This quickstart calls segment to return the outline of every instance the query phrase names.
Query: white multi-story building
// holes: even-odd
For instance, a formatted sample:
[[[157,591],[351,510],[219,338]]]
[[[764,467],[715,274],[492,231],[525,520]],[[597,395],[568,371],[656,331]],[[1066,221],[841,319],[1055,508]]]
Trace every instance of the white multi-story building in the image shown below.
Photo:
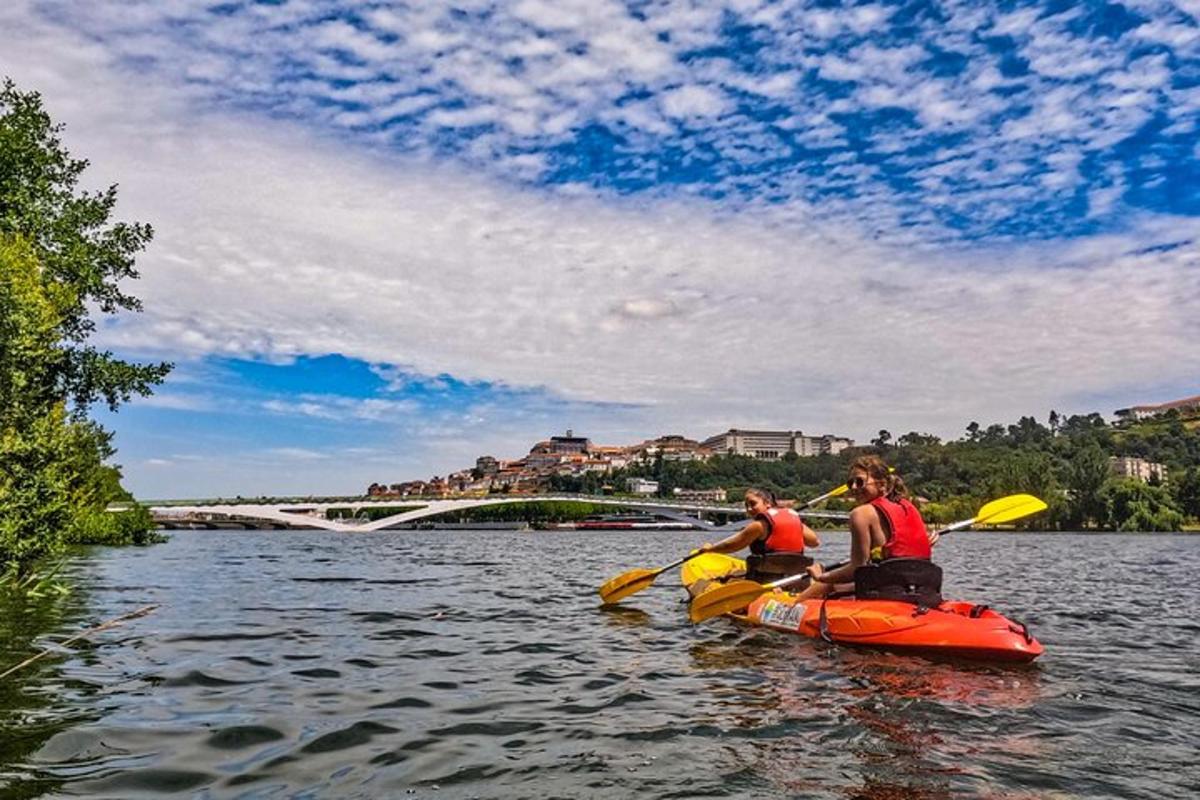
[[[1166,466],[1160,463],[1153,462],[1137,457],[1110,457],[1110,465],[1114,474],[1121,477],[1128,477],[1147,482],[1153,479],[1161,483],[1167,483],[1167,471]]]
[[[835,455],[849,447],[854,447],[854,441],[848,438],[826,434],[821,436],[802,436],[797,432],[795,439],[795,451],[799,455],[804,457],[825,454]]]
[[[659,485],[657,481],[650,480],[638,477],[628,478],[626,482],[627,491],[632,494],[651,495],[658,493]]]
[[[731,429],[724,433],[713,436],[701,443],[701,447],[716,453],[732,455],[742,455],[765,460],[779,460],[790,451],[804,457],[826,454],[836,454],[849,447],[855,446],[853,440],[828,434],[820,436],[804,436],[801,431],[757,431],[737,429]]]
[[[731,429],[723,433],[713,436],[701,443],[701,447],[717,453],[729,455],[739,455],[768,460],[777,460],[793,450],[794,435],[793,431],[760,431],[737,429]]]

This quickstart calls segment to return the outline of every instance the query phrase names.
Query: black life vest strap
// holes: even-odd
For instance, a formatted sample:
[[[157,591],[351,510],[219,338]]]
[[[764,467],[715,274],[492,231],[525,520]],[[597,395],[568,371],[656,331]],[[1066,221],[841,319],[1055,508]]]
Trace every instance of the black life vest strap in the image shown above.
[[[812,558],[800,552],[773,552],[765,554],[752,554],[746,558],[746,577],[751,580],[762,582],[769,582],[804,573],[808,567],[814,563]],[[790,591],[797,591],[796,587],[791,587]]]

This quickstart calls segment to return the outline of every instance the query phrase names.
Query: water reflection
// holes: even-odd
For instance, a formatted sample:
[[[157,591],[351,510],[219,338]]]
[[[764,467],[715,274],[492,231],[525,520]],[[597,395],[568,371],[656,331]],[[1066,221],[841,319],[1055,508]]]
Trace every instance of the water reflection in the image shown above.
[[[599,606],[598,611],[608,623],[620,627],[632,626],[637,627],[650,625],[651,617],[647,612],[631,606],[609,605]]]
[[[1033,707],[1041,696],[1040,671],[1035,668],[931,661],[923,658],[857,650],[763,631],[734,628],[731,622],[720,638],[693,643],[689,650],[694,666],[704,677],[714,710],[722,711],[708,721],[718,729],[737,733],[747,741],[740,754],[755,773],[783,791],[803,796],[836,789],[841,796],[877,800],[905,797],[950,798],[966,784],[975,788],[987,778],[964,767],[974,753],[990,751],[1009,755],[1029,744],[1002,731],[1004,721]],[[963,727],[994,727],[992,735],[983,740],[958,737]]]
[[[107,619],[147,602],[163,603],[152,618],[110,634],[6,688],[0,732],[0,795],[100,793],[105,796],[524,797],[754,797],[758,798],[1045,797],[1069,791],[1080,797],[1189,797],[1184,770],[1196,751],[1195,624],[1185,615],[1132,630],[1112,620],[1146,616],[1138,598],[1095,597],[1061,575],[1029,571],[1030,581],[1010,588],[1012,538],[951,539],[944,544],[959,596],[990,601],[1028,620],[1048,649],[1035,668],[952,663],[843,647],[722,621],[691,627],[676,592],[647,591],[615,609],[597,610],[595,589],[604,577],[686,547],[674,534],[528,536],[432,531],[345,537],[316,533],[183,533],[159,548],[99,552],[79,577],[89,594],[88,619]],[[1167,570],[1153,608],[1194,608],[1193,573],[1200,564],[1200,540],[1150,540],[1175,552],[1156,559]],[[26,656],[35,637],[10,628],[25,618],[38,630],[85,628],[81,609],[33,623],[36,612],[5,608],[5,646]],[[1081,543],[1061,537],[1022,538],[1020,554],[1039,548],[1038,562],[1069,561]],[[1106,561],[1089,565],[1087,580],[1105,580]],[[1048,602],[1059,590],[1071,592],[1071,605]],[[971,545],[959,558],[956,541]]]
[[[27,762],[57,734],[84,717],[86,712],[71,702],[90,693],[93,687],[80,680],[65,681],[58,670],[61,654],[57,654],[52,635],[77,626],[84,613],[84,597],[80,594],[38,598],[0,589],[0,672],[8,671],[43,650],[52,650],[50,655],[16,669],[0,680],[0,756],[0,766]],[[62,782],[37,770],[12,776],[5,768],[0,774],[0,785],[6,797],[20,798],[33,797],[59,788]]]

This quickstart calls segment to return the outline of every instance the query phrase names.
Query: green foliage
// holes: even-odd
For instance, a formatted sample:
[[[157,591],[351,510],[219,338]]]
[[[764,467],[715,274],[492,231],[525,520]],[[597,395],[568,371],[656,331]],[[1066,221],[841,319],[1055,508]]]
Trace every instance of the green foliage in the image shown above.
[[[1194,467],[1190,469],[1183,470],[1174,485],[1175,500],[1178,508],[1184,513],[1194,519],[1200,519],[1200,467]]]
[[[562,522],[579,520],[590,515],[606,513],[615,513],[616,509],[607,505],[573,501],[535,501],[526,503],[516,503],[467,509],[454,514],[449,514],[441,518],[447,521],[466,522],[506,522],[527,521]]]
[[[361,506],[356,509],[349,507],[328,508],[325,515],[329,519],[360,519],[368,521],[373,521],[409,511],[426,507],[417,503],[416,505],[393,506],[374,507],[369,505]]]
[[[1112,480],[1105,486],[1102,497],[1110,526],[1122,531],[1178,531],[1183,523],[1183,516],[1174,505],[1170,494],[1164,487],[1149,485],[1133,479]]]
[[[72,472],[68,455],[71,444],[65,410],[61,404],[51,408],[45,416],[29,420],[21,428],[6,421],[0,428],[0,573],[7,579],[24,578],[38,560],[61,552],[61,532],[66,529],[74,515],[71,505]]]
[[[145,545],[165,541],[166,537],[155,530],[151,514],[145,506],[135,504],[131,509],[113,512],[92,508],[87,509],[78,514],[64,533],[64,541],[68,544],[127,545]]]
[[[44,364],[37,384],[25,386],[23,390],[70,400],[79,413],[101,398],[113,409],[134,394],[146,395],[170,370],[169,364],[138,365],[125,362],[85,344],[96,325],[89,312],[92,306],[104,313],[141,309],[139,301],[121,290],[119,281],[138,277],[133,258],[153,237],[150,225],[108,221],[117,201],[115,185],[101,192],[84,192],[76,188],[88,162],[72,158],[59,141],[61,126],[52,123],[37,93],[22,93],[7,79],[0,89],[0,234],[10,241],[18,237],[27,242],[39,264],[40,278],[55,301],[57,314],[55,357]]]
[[[132,257],[149,242],[149,226],[108,222],[116,201],[115,187],[96,194],[76,190],[86,162],[71,158],[58,141],[59,127],[52,124],[36,93],[20,93],[7,79],[0,88],[0,571],[13,586],[27,586],[37,576],[37,561],[60,551],[65,541],[143,539],[151,526],[144,512],[106,518],[103,511],[108,502],[129,498],[119,484],[120,470],[103,462],[113,455],[111,435],[85,417],[90,404],[102,399],[113,409],[135,394],[148,394],[170,369],[168,364],[136,365],[121,361],[86,344],[96,325],[89,314],[140,308],[137,300],[121,291],[119,280],[136,277]]]
[[[1069,521],[1073,527],[1083,527],[1092,522],[1101,522],[1104,518],[1105,508],[1101,493],[1111,474],[1108,457],[1098,445],[1093,444],[1078,452],[1068,463],[1066,471],[1066,482],[1069,495]]]

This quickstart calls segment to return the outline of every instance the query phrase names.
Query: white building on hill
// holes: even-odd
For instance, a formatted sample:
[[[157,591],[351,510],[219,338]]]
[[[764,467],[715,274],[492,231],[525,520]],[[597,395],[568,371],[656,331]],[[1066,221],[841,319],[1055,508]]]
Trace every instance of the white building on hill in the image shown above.
[[[1154,479],[1161,483],[1167,483],[1167,468],[1162,464],[1148,461],[1138,457],[1110,457],[1110,466],[1114,474],[1121,477],[1128,477],[1136,479],[1144,483]]]
[[[1200,411],[1200,395],[1155,405],[1140,405],[1117,410],[1113,413],[1118,419],[1127,420],[1140,420],[1150,418],[1174,409],[1182,413]]]
[[[855,446],[852,439],[827,434],[820,436],[804,436],[801,431],[761,431],[738,429],[731,429],[723,433],[713,436],[701,443],[701,447],[718,454],[741,455],[764,460],[778,460],[790,452],[803,457],[825,454],[836,454],[849,447]]]

